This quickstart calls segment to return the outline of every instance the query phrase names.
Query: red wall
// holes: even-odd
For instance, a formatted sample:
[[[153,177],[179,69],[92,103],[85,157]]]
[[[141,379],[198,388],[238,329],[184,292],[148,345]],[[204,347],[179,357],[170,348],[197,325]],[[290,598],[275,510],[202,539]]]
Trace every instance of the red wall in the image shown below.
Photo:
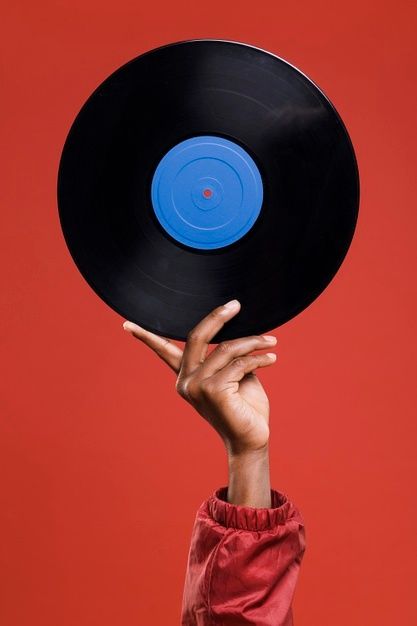
[[[349,129],[358,156],[362,186],[361,211],[354,241],[340,272],[319,299],[298,317],[277,330],[279,362],[261,375],[272,401],[272,482],[298,505],[306,520],[307,546],[294,605],[296,626],[388,626],[417,623],[415,596],[416,559],[415,450],[415,294],[412,290],[416,266],[415,153],[415,5],[406,1],[294,2],[180,2],[175,3],[89,0],[31,1],[10,2],[1,10],[2,84],[0,115],[2,152],[0,254],[2,271],[1,335],[0,532],[0,622],[3,626],[178,625],[183,579],[192,524],[197,506],[227,479],[225,457],[218,436],[175,394],[173,373],[122,331],[122,319],[97,298],[78,273],[66,249],[58,222],[55,191],[58,160],[70,123],[90,92],[112,71],[141,52],[170,41],[203,37],[242,40],[279,54],[308,74],[334,102]]]

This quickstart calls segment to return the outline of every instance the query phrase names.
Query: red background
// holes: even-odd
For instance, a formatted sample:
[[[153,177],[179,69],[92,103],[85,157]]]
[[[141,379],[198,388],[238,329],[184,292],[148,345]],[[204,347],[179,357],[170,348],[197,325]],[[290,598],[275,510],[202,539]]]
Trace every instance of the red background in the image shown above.
[[[112,71],[141,52],[171,41],[203,37],[241,40],[272,51],[302,69],[326,92],[344,119],[356,149],[361,175],[361,211],[354,242],[337,277],[314,304],[276,332],[279,342],[277,365],[261,374],[272,403],[272,482],[298,505],[306,521],[307,546],[294,604],[296,625],[384,626],[417,624],[415,597],[416,562],[415,447],[415,292],[415,117],[416,113],[415,4],[410,2],[268,2],[152,3],[59,0],[41,2],[17,1],[2,7],[1,184],[0,266],[4,272],[1,303],[1,375],[0,492],[0,621],[2,626],[177,625],[191,528],[198,504],[227,480],[225,457],[218,435],[175,394],[173,373],[122,331],[122,319],[99,300],[77,272],[61,236],[56,205],[56,173],[61,150],[71,122],[88,95]]]

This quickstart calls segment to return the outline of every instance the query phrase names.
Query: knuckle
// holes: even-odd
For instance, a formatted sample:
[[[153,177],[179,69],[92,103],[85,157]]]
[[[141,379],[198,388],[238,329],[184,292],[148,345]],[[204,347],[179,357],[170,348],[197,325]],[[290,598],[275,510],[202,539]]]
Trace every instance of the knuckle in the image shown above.
[[[200,338],[200,333],[195,329],[193,329],[188,333],[187,338],[187,342],[193,343],[197,342]]]
[[[231,351],[232,347],[231,343],[226,341],[220,343],[217,348],[220,353],[227,354]]]
[[[238,358],[234,360],[234,367],[237,369],[243,369],[245,366],[245,362],[243,358]]]
[[[210,312],[209,317],[216,320],[220,317],[223,310],[223,307],[220,307],[215,309]]]
[[[188,381],[185,379],[179,377],[177,379],[175,387],[177,392],[181,397],[186,398],[188,397]]]
[[[188,401],[197,399],[200,393],[200,383],[192,377],[187,377],[189,378],[178,379],[176,385],[176,389],[180,396]]]

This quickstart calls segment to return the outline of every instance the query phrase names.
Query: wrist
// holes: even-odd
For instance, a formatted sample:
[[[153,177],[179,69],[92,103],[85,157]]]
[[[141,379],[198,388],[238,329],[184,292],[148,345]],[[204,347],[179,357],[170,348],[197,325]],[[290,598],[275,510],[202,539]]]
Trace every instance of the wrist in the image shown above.
[[[234,441],[224,439],[224,442],[227,454],[229,458],[233,457],[240,458],[261,458],[264,456],[269,454],[269,437],[262,441],[262,443],[258,443],[256,446],[247,444],[238,440]]]
[[[261,463],[267,458],[269,458],[269,441],[266,444],[260,447],[256,448],[241,448],[234,446],[226,446],[227,455],[229,463],[234,461],[242,463],[246,463],[255,464]]]
[[[228,449],[228,470],[229,474],[228,493],[228,502],[234,504],[259,508],[271,508],[271,500],[269,464],[269,445],[266,444],[260,448],[240,450],[239,452],[233,451]]]

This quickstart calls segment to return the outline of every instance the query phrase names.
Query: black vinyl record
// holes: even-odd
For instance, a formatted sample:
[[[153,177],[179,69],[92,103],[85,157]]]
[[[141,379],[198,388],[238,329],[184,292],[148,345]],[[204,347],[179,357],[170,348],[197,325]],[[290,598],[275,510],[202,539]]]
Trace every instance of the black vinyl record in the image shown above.
[[[347,253],[355,229],[359,202],[359,175],[353,147],[343,122],[330,101],[312,81],[288,62],[270,53],[242,43],[217,40],[191,40],[160,47],[135,58],[109,76],[87,100],[72,125],[63,150],[58,177],[58,205],[62,229],[71,254],[80,272],[98,295],[125,318],[166,337],[183,340],[194,325],[213,308],[237,297],[242,309],[212,341],[264,333],[290,320],[313,302],[332,280]],[[207,220],[219,219],[222,207],[234,213],[222,242],[212,238]],[[203,243],[188,243],[190,205],[200,222],[196,234]],[[173,219],[182,223],[176,236],[175,223],[165,225],[157,207],[165,215],[173,207]],[[190,146],[197,151],[184,167],[180,146]],[[157,169],[162,180],[160,199],[152,196]],[[216,156],[198,153],[214,144]],[[243,155],[242,172],[231,162]],[[163,159],[167,154],[175,156],[165,168]],[[255,178],[260,175],[262,199]],[[207,177],[200,174],[208,164]]]

